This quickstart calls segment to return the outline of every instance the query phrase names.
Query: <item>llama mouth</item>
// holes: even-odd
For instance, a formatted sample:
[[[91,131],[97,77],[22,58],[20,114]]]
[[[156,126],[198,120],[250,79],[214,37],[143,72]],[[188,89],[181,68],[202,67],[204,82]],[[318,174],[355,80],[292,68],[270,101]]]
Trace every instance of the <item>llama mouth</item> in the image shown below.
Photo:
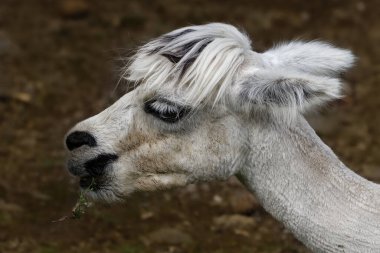
[[[118,159],[118,156],[114,154],[100,154],[94,158],[84,163],[84,166],[85,170],[90,176],[95,177],[104,176],[106,173],[106,168],[111,164]]]
[[[100,190],[106,185],[108,185],[107,180],[106,180],[102,177],[96,177],[89,175],[85,175],[87,176],[81,176],[79,180],[79,185],[82,190],[96,192]]]
[[[124,194],[117,189],[112,183],[109,178],[99,177],[95,177],[87,175],[79,177],[79,185],[81,189],[81,194],[83,194],[87,200],[96,201],[114,202],[123,200]]]
[[[92,190],[95,189],[92,187],[96,186],[96,181],[94,177],[90,176],[82,176],[84,177],[80,177],[80,179],[79,184],[81,188]]]
[[[83,189],[94,191],[100,190],[102,184],[107,184],[108,173],[111,168],[113,162],[118,159],[118,156],[113,154],[100,154],[94,158],[89,160],[84,163],[75,159],[69,159],[67,168],[71,174],[79,178],[79,186]]]

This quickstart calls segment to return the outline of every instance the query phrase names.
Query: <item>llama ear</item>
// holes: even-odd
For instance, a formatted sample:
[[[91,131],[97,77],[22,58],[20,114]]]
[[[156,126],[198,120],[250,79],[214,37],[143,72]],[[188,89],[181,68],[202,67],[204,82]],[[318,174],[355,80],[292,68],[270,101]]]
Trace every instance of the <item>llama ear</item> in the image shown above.
[[[267,111],[279,115],[285,115],[288,119],[300,112],[304,112],[330,101],[341,97],[342,85],[337,75],[351,67],[355,59],[352,53],[348,50],[336,48],[326,43],[320,42],[303,42],[295,41],[287,44],[283,44],[269,50],[261,54],[255,54],[260,65],[248,67],[244,70],[240,79],[232,88],[232,97],[244,111]]]
[[[335,76],[351,67],[355,60],[354,55],[348,50],[337,48],[327,43],[318,41],[305,42],[299,41],[294,41],[281,44],[261,54],[262,58],[266,62],[268,66],[284,68],[295,71],[298,71],[302,73],[307,73],[320,76]]]
[[[289,112],[288,115],[292,115],[299,111],[303,112],[337,98],[341,97],[341,83],[339,79],[330,77],[326,77],[291,71],[286,69],[272,68],[267,69],[261,69],[245,76],[242,81],[236,84],[234,94],[238,94],[234,101],[239,101],[240,105],[246,110],[252,111],[257,110],[267,110],[275,112]]]

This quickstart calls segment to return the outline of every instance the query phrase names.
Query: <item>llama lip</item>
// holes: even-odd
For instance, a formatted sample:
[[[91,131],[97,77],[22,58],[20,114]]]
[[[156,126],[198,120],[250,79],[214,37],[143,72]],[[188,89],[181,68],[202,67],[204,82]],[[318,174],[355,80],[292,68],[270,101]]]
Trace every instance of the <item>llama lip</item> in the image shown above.
[[[95,178],[90,176],[83,176],[85,177],[81,177],[79,183],[80,187],[85,188],[89,188],[94,184]]]
[[[70,157],[67,162],[67,168],[70,173],[75,176],[79,177],[85,181],[89,178],[97,178],[105,176],[107,174],[107,170],[110,169],[111,164],[118,159],[118,156],[114,154],[101,154],[91,159],[83,162],[83,158],[74,157]]]
[[[105,173],[105,168],[110,164],[119,158],[118,157],[118,156],[114,154],[101,154],[96,157],[88,161],[83,165],[85,169],[88,174],[95,177],[104,175]]]

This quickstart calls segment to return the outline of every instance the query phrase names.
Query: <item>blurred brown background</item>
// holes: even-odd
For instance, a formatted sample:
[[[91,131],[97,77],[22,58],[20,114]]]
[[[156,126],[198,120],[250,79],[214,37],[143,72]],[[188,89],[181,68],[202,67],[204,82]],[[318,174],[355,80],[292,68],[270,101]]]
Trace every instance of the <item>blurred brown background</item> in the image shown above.
[[[122,204],[112,205],[97,204],[81,219],[54,223],[50,222],[69,213],[77,198],[76,184],[65,170],[64,133],[76,122],[102,110],[125,91],[123,84],[115,90],[119,69],[123,63],[119,58],[148,39],[181,26],[217,21],[230,23],[245,29],[252,39],[256,51],[263,51],[277,42],[298,38],[305,39],[321,39],[352,50],[359,58],[356,67],[344,77],[348,84],[347,97],[328,108],[311,120],[320,135],[350,167],[371,180],[380,182],[380,1],[346,0],[305,1],[301,0],[275,1],[250,0],[244,1],[184,1],[166,0],[160,1],[138,0],[91,1],[81,0],[1,0],[0,7],[0,252],[25,252],[48,253],[73,252],[108,252],[131,253],[156,252],[242,253],[253,252],[308,252],[283,226],[272,219],[234,179],[223,183],[202,184],[166,192],[143,194],[137,194]]]

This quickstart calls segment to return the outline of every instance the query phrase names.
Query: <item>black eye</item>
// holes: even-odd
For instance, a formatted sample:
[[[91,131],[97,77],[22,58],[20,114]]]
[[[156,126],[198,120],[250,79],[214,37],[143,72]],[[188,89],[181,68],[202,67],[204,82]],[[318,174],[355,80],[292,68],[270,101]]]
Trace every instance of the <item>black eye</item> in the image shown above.
[[[178,105],[166,100],[158,100],[154,99],[156,100],[150,100],[146,102],[145,101],[144,110],[145,112],[150,114],[156,117],[165,122],[170,123],[174,123],[178,121],[190,112],[190,108],[185,106],[182,106]]]

